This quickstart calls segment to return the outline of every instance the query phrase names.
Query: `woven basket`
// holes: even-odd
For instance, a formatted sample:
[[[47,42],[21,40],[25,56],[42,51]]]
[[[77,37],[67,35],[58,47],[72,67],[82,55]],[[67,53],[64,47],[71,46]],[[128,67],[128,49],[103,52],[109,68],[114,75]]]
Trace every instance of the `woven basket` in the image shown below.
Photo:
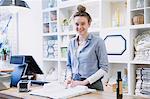
[[[135,15],[132,19],[132,24],[135,25],[140,24],[144,24],[144,15],[140,14],[139,15]]]

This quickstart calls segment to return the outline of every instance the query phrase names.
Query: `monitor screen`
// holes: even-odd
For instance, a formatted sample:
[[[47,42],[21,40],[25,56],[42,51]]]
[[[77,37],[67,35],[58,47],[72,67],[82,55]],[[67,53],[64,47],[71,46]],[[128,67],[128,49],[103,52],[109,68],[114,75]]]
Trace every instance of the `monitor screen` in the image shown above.
[[[25,54],[24,58],[25,56],[25,63],[27,63],[27,68],[25,72],[25,75],[40,74],[43,74],[42,70],[41,70],[36,62],[32,56],[26,56]]]
[[[24,61],[25,57],[24,56],[20,56],[16,55],[18,56],[11,56],[10,60],[10,64],[24,64]]]
[[[24,71],[24,75],[40,74],[43,74],[42,70],[40,68],[32,56],[28,55],[14,55],[16,56],[11,56],[10,63],[11,64],[26,64],[26,69]]]

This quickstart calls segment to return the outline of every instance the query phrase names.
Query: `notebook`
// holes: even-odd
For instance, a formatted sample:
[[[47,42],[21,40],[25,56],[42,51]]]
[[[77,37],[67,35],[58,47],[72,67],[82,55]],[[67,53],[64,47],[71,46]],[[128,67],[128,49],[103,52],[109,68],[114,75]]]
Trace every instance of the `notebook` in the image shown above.
[[[86,86],[77,86],[72,88],[68,88],[66,89],[64,85],[65,84],[57,83],[48,83],[50,84],[45,84],[43,88],[36,90],[32,90],[34,91],[29,92],[29,94],[34,95],[46,97],[58,99],[67,98],[75,97],[76,96],[85,94],[97,91],[94,89],[90,89]]]

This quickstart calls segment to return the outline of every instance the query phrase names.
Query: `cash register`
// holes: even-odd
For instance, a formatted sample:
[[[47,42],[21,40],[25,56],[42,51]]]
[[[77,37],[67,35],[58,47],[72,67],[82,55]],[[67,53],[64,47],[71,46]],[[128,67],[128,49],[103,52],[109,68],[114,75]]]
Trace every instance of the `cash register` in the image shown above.
[[[25,84],[25,82],[26,81],[26,84],[28,84],[28,82],[36,84],[43,84],[47,82],[45,82],[36,80],[33,76],[36,74],[43,74],[42,70],[40,69],[38,65],[34,59],[31,55],[17,55],[15,56],[11,56],[10,63],[13,64],[19,64],[16,68],[15,66],[14,72],[12,72],[11,82],[11,86],[17,87],[18,82],[21,84]],[[25,81],[20,81],[21,80],[25,80]],[[29,80],[31,81],[28,81]]]

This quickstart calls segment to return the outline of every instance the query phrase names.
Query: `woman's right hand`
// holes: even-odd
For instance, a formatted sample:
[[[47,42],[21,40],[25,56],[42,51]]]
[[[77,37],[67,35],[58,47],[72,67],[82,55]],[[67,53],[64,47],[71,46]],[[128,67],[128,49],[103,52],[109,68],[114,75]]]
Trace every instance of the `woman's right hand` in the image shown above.
[[[65,87],[68,88],[72,81],[71,77],[68,77],[65,81]]]

